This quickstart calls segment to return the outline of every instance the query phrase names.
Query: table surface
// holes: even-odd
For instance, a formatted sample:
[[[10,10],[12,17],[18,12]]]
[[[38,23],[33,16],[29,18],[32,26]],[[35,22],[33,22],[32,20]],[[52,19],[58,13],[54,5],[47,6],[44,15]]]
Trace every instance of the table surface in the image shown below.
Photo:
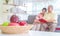
[[[0,34],[0,36],[60,36],[60,33],[54,32],[48,32],[36,31],[29,31],[29,33],[25,34]]]

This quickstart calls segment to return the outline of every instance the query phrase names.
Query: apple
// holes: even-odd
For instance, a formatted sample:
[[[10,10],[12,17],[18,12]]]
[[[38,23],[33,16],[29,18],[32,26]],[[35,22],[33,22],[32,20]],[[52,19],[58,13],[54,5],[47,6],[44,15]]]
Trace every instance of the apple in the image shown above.
[[[19,22],[20,27],[21,26],[23,26],[27,25],[27,22],[26,21],[23,21]]]
[[[8,26],[9,24],[9,22],[5,22],[1,25],[4,26]]]
[[[18,16],[14,15],[12,15],[10,19],[10,23],[11,22],[17,23],[19,20]]]
[[[19,26],[19,24],[17,23],[11,23],[7,26]]]

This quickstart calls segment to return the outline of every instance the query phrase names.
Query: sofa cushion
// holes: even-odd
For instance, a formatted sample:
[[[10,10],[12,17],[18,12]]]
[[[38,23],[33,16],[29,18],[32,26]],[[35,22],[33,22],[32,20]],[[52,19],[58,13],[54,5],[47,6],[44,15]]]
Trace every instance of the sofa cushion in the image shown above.
[[[28,18],[28,22],[27,20],[28,24],[32,24],[33,23],[36,16],[37,15],[29,15]]]

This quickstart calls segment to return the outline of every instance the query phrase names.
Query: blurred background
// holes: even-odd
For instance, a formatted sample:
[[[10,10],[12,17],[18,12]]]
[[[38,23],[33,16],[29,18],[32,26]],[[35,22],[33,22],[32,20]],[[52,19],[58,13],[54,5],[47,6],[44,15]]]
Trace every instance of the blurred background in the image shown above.
[[[0,0],[0,24],[5,21],[9,21],[10,16],[14,14],[17,14],[15,15],[20,16],[18,17],[22,20],[28,20],[28,17],[31,15],[36,15],[41,12],[42,8],[46,7],[47,9],[48,5],[53,5],[54,9],[54,12],[57,14],[58,18],[58,25],[59,23],[60,19],[59,21],[60,11],[60,0]]]

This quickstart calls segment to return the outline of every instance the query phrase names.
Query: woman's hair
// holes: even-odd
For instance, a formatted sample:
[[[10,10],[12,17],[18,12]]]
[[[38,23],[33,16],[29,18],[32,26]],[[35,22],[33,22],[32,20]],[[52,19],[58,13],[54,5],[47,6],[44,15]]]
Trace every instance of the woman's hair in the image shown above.
[[[45,8],[41,9],[47,11],[47,9]]]

